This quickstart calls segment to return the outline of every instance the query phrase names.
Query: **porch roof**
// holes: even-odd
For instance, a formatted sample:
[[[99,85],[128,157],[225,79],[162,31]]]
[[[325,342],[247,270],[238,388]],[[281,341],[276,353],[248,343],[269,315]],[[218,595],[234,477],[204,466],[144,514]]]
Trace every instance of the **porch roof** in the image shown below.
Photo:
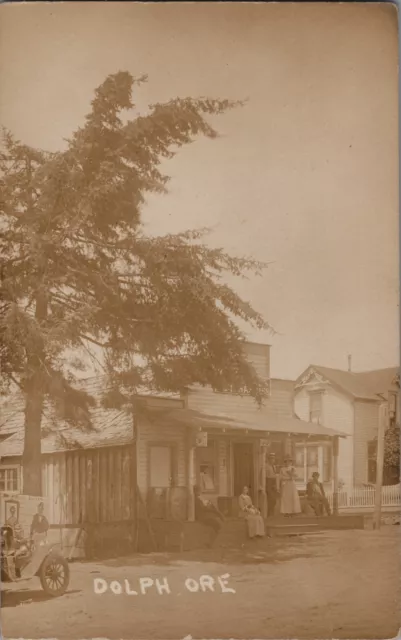
[[[205,430],[214,429],[238,430],[252,432],[256,432],[262,436],[267,433],[284,433],[314,436],[338,437],[347,437],[347,434],[319,424],[303,421],[296,416],[292,417],[282,417],[262,411],[256,412],[251,417],[239,416],[235,417],[224,413],[207,414],[193,409],[166,409],[162,411],[157,411],[158,415],[157,420],[159,424],[179,423],[189,427]]]

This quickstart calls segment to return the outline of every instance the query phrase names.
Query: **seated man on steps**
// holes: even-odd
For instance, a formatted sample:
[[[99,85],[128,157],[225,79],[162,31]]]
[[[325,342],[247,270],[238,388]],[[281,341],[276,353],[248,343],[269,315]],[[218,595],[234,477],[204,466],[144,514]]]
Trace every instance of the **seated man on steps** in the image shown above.
[[[323,516],[325,510],[329,517],[331,514],[330,506],[326,497],[323,485],[319,480],[319,473],[315,471],[312,475],[312,479],[308,482],[307,487],[307,498],[308,502],[317,516]]]
[[[209,545],[211,548],[217,536],[221,529],[224,518],[223,514],[209,501],[202,500],[199,487],[195,485],[194,489],[195,501],[195,520],[203,524],[212,530]]]

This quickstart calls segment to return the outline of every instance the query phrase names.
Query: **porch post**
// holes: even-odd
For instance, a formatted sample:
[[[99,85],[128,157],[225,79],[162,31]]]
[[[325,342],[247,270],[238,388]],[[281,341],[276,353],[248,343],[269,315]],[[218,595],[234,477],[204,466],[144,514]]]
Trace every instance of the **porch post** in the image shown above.
[[[285,440],[284,446],[284,450],[285,456],[291,456],[293,455],[292,446],[292,440],[291,433],[288,433]]]
[[[260,451],[261,453],[260,441],[258,441],[253,445],[254,460],[255,464],[254,465],[254,497],[255,505],[258,509],[260,507],[259,490],[260,466]]]
[[[338,516],[338,465],[339,443],[339,436],[334,436],[333,441],[333,514]]]
[[[193,433],[189,428],[187,431],[186,447],[187,469],[187,520],[193,522],[195,519],[195,510],[194,487],[196,483],[195,462],[195,450]]]
[[[259,506],[263,518],[267,518],[267,507],[266,484],[266,448],[264,445],[261,449],[261,457],[260,482],[259,486],[261,499],[261,503]]]

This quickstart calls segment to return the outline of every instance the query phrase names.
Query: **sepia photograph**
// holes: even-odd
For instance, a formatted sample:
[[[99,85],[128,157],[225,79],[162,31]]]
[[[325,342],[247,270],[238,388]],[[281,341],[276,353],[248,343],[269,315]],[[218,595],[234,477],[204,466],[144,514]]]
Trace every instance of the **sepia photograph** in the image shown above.
[[[393,3],[259,2],[26,2],[0,5],[0,620],[2,637],[28,640],[102,638],[113,640],[378,640],[396,638],[401,628],[400,449],[398,12]]]

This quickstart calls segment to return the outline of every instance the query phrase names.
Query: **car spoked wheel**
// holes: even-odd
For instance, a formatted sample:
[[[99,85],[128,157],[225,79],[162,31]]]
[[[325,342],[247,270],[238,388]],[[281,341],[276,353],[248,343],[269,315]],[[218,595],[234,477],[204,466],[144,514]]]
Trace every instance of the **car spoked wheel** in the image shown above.
[[[44,561],[41,568],[39,576],[42,587],[46,594],[52,597],[56,597],[64,594],[68,588],[69,580],[69,566],[67,560],[61,556],[49,556]]]

